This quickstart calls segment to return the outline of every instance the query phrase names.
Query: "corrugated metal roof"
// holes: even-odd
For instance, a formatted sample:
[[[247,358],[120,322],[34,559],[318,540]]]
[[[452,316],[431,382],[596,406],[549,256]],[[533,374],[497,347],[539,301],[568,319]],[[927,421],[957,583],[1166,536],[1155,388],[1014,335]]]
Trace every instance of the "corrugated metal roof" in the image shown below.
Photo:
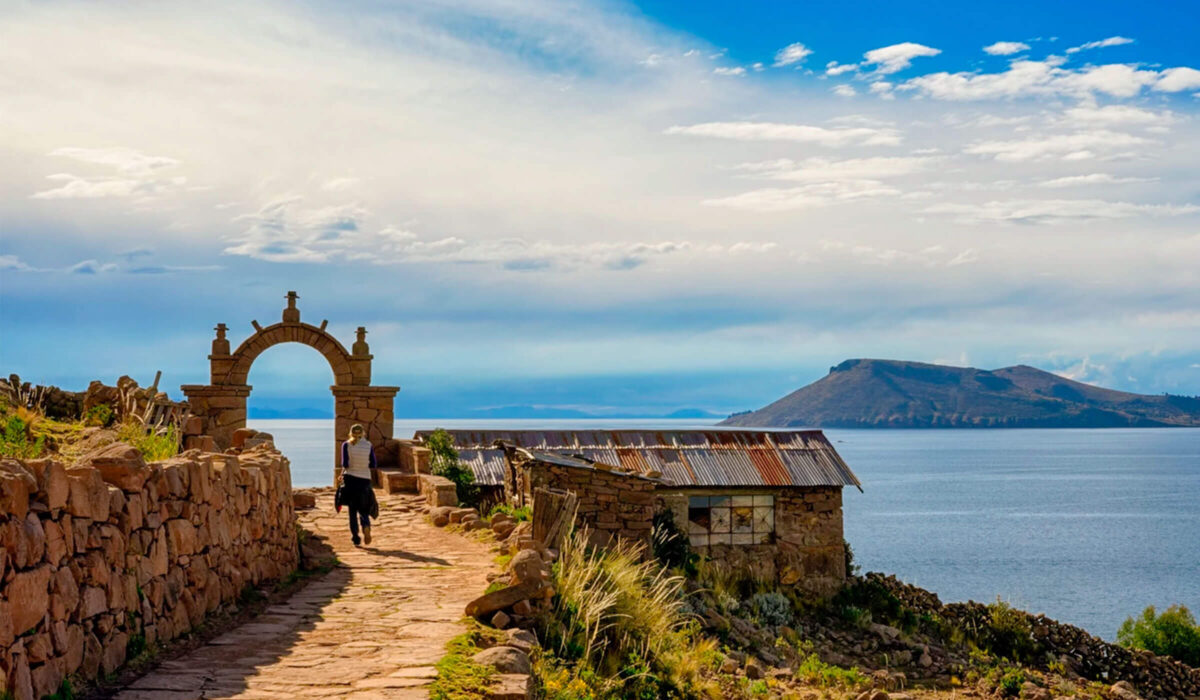
[[[450,430],[464,463],[470,466],[479,484],[504,485],[507,467],[502,450],[494,446],[498,440],[529,450],[574,455],[641,475],[656,471],[661,473],[664,482],[683,487],[855,486],[861,489],[860,482],[821,431],[706,430],[702,431],[640,431],[634,430],[572,431]],[[415,432],[414,439],[422,439],[432,431]]]

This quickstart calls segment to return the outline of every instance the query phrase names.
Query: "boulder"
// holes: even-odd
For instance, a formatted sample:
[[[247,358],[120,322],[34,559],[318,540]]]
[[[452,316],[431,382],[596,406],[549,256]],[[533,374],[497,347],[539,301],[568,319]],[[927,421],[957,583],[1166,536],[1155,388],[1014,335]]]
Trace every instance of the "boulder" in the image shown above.
[[[541,557],[535,549],[523,550],[514,556],[509,565],[509,569],[515,583],[535,582],[539,583],[544,580],[544,564]]]
[[[1143,700],[1132,684],[1127,681],[1119,681],[1109,688],[1110,695],[1116,700]]]
[[[880,639],[885,642],[895,641],[900,637],[901,631],[897,628],[877,623],[871,623],[869,627],[869,631],[879,636]]]
[[[472,657],[472,661],[479,664],[492,666],[501,673],[522,674],[530,674],[532,670],[528,655],[515,647],[505,646],[496,646],[479,652]]]
[[[316,497],[310,493],[298,492],[293,492],[293,507],[298,510],[305,510],[315,508],[316,504]]]
[[[239,428],[232,433],[230,447],[240,449],[246,446],[246,441],[258,434],[258,431],[250,428]]]
[[[450,511],[449,516],[450,523],[460,523],[468,516],[473,516],[477,517],[477,514],[474,509],[468,508],[455,508]]]
[[[510,629],[506,631],[506,638],[505,645],[516,648],[526,653],[530,653],[533,648],[539,645],[537,638],[533,632],[527,630],[517,629]]]
[[[539,596],[541,589],[541,583],[532,581],[504,588],[484,595],[468,603],[465,610],[466,614],[473,617],[484,618],[499,610],[505,609],[522,600],[527,600]]]
[[[516,528],[516,524],[510,520],[506,520],[496,521],[493,517],[492,530],[493,532],[498,539],[506,539]]]
[[[103,481],[129,493],[137,493],[141,491],[150,473],[138,449],[125,443],[115,443],[90,456],[87,463],[99,471]]]
[[[763,678],[764,674],[764,670],[760,662],[756,658],[752,657],[746,660],[745,669],[746,677],[752,680],[757,680]]]
[[[508,627],[511,622],[511,617],[501,610],[496,612],[492,617],[490,621],[492,626],[498,629],[504,629]]]

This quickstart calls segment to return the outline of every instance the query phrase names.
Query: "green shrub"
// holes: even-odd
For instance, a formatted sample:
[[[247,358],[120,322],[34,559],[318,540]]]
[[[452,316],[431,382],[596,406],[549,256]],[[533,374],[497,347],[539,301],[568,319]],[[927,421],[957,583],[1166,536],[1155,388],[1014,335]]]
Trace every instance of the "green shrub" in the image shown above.
[[[791,624],[793,617],[792,603],[784,594],[777,592],[766,592],[756,594],[750,598],[750,605],[757,619],[763,624],[775,626],[781,626]]]
[[[31,438],[29,423],[16,414],[7,416],[3,424],[3,433],[0,437],[0,456],[21,459],[32,459],[38,457],[44,451],[44,437]]]
[[[143,425],[135,420],[130,420],[123,423],[118,430],[118,439],[131,445],[139,450],[146,462],[154,462],[169,459],[178,454],[180,445],[179,436],[174,426],[169,426],[160,432],[148,429]]]
[[[1002,696],[1009,697],[1015,697],[1019,695],[1024,684],[1028,679],[1024,671],[1020,669],[1009,668],[1001,671],[999,677],[996,681],[996,690],[1000,692]]]
[[[491,510],[489,515],[495,515],[498,513],[502,513],[510,517],[516,522],[522,522],[531,521],[532,517],[532,508],[529,506],[515,506],[504,503],[495,505]]]
[[[112,407],[107,404],[98,404],[88,409],[84,419],[85,424],[92,426],[107,427],[111,425],[115,416]]]
[[[1187,606],[1175,605],[1158,615],[1154,606],[1147,607],[1139,618],[1130,617],[1121,625],[1117,638],[1122,646],[1146,650],[1159,655],[1168,655],[1191,666],[1200,668],[1200,628]]]
[[[1035,648],[1031,626],[1027,614],[1010,606],[998,597],[996,601],[988,606],[989,617],[987,626],[980,631],[980,643],[992,654],[1014,661],[1024,661],[1032,658]]]
[[[867,677],[856,668],[845,669],[822,662],[816,654],[810,654],[797,668],[794,677],[799,680],[815,685],[828,688],[833,687],[851,690],[857,689],[866,685],[868,681]]]
[[[854,553],[850,543],[844,540],[844,558],[845,572],[848,577],[852,577],[856,576],[860,573],[861,567],[854,563]]]
[[[474,475],[470,468],[461,462],[458,451],[453,444],[453,436],[443,429],[439,428],[426,438],[426,446],[431,452],[431,473],[446,478],[455,484],[458,501],[466,507],[475,507],[479,502],[481,495],[479,487],[475,483]]]

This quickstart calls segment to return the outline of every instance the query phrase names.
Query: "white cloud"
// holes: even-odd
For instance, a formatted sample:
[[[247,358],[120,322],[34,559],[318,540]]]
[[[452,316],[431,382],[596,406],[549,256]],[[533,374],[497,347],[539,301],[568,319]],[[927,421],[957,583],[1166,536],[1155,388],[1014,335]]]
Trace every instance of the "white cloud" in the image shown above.
[[[887,266],[897,264],[907,264],[922,267],[954,267],[975,262],[980,258],[976,249],[967,248],[952,255],[942,246],[936,245],[917,250],[905,250],[860,243],[848,243],[844,241],[820,240],[820,249],[827,256],[839,256],[854,259],[863,264]]]
[[[988,46],[983,47],[983,51],[988,54],[1000,56],[1013,54],[1030,50],[1030,45],[1020,42],[1004,41],[1000,41]]]
[[[93,259],[77,262],[67,270],[72,274],[93,275],[104,273],[111,272],[117,269],[116,265],[112,263],[101,263]]]
[[[897,130],[885,128],[827,128],[808,125],[765,122],[711,122],[685,126],[671,126],[663,132],[669,135],[687,135],[747,141],[786,141],[802,143],[812,143],[832,147],[863,145],[872,146],[887,145],[899,145],[903,139]]]
[[[53,150],[47,155],[68,158],[84,164],[104,166],[116,171],[116,175],[87,176],[68,173],[57,173],[46,176],[48,180],[59,184],[54,188],[33,193],[31,199],[89,199],[113,197],[151,197],[183,186],[187,182],[184,176],[167,176],[159,172],[179,165],[179,161],[169,157],[148,155],[129,148],[89,148],[67,147]]]
[[[788,159],[742,164],[735,166],[735,170],[770,179],[799,182],[848,181],[875,180],[908,175],[928,170],[941,159],[931,157],[877,157],[835,160],[813,157],[798,162]]]
[[[713,73],[718,75],[729,76],[741,76],[746,73],[746,69],[743,67],[737,66],[739,67],[720,67],[714,68]]]
[[[1133,97],[1144,88],[1161,80],[1161,74],[1152,70],[1144,70],[1124,64],[1112,64],[1071,69],[1062,68],[1064,58],[1050,57],[1042,61],[1013,60],[1006,71],[996,73],[942,72],[916,77],[901,84],[898,89],[914,91],[935,99],[959,101],[1062,96],[1085,98],[1099,93],[1115,97]]]
[[[1189,67],[1177,67],[1162,71],[1159,80],[1153,85],[1153,90],[1161,92],[1177,92],[1200,88],[1200,71]]]
[[[0,270],[19,271],[30,271],[34,269],[24,262],[18,257],[14,255],[0,255]]]
[[[339,177],[328,180],[321,185],[322,190],[328,192],[341,192],[352,188],[359,184],[360,179],[353,177]]]
[[[1108,173],[1094,173],[1083,175],[1067,176],[1040,181],[1038,186],[1049,188],[1057,188],[1096,185],[1115,184],[1125,184],[1157,182],[1159,178],[1125,177],[1118,177]]]
[[[756,72],[761,72],[765,70],[765,65],[761,62],[756,62],[751,65],[751,68]]]
[[[864,53],[864,64],[876,66],[875,71],[880,74],[892,74],[909,67],[914,58],[935,56],[940,54],[942,50],[911,42],[902,43],[876,49]]]
[[[1126,126],[1165,127],[1178,121],[1178,116],[1169,110],[1158,112],[1125,105],[1108,105],[1103,107],[1091,106],[1082,106],[1068,109],[1063,112],[1063,121],[1075,126],[1121,127]]]
[[[1101,40],[1088,42],[1079,46],[1073,47],[1066,49],[1066,53],[1071,54],[1086,50],[1123,45],[1132,43],[1135,40],[1119,36],[1114,36]]]
[[[818,182],[790,188],[765,188],[727,197],[710,198],[703,201],[703,205],[766,213],[791,211],[818,208],[852,201],[901,195],[901,190],[878,181],[860,180],[840,181]]]
[[[837,76],[845,73],[854,71],[858,69],[858,64],[840,64],[836,61],[831,61],[826,64],[825,74],[829,76]]]
[[[853,97],[858,94],[854,87],[848,84],[840,84],[833,87],[831,90],[834,94],[843,97]]]
[[[1089,199],[1085,200],[1026,200],[992,201],[981,203],[944,203],[932,205],[922,211],[932,214],[948,214],[965,223],[992,223],[1049,224],[1100,219],[1119,219],[1141,216],[1163,217],[1188,215],[1200,212],[1200,206],[1190,205],[1159,205]]]
[[[875,81],[870,84],[869,89],[871,93],[879,96],[883,99],[894,99],[893,90],[894,85],[887,81]]]
[[[780,67],[802,63],[813,52],[802,43],[797,42],[780,49],[776,54],[774,64],[775,67]]]
[[[1070,134],[1062,134],[1018,140],[977,142],[966,147],[964,153],[994,157],[998,161],[1017,162],[1056,158],[1068,160],[1081,160],[1094,157],[1096,150],[1107,150],[1137,146],[1148,143],[1148,139],[1124,133],[1098,129]]]

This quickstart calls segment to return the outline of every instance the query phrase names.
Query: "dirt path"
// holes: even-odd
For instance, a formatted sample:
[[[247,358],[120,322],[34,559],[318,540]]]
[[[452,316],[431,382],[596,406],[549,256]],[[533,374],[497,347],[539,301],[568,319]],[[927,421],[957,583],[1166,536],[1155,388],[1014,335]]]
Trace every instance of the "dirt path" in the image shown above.
[[[459,632],[465,604],[485,589],[493,556],[485,545],[433,526],[426,521],[417,496],[378,494],[381,510],[372,545],[358,550],[351,545],[345,516],[333,513],[332,494],[320,495],[317,509],[299,513],[304,527],[327,537],[343,564],[281,605],[273,606],[252,622],[228,632],[183,657],[165,663],[115,696],[121,700],[177,700],[205,698],[423,698],[445,643]]]

